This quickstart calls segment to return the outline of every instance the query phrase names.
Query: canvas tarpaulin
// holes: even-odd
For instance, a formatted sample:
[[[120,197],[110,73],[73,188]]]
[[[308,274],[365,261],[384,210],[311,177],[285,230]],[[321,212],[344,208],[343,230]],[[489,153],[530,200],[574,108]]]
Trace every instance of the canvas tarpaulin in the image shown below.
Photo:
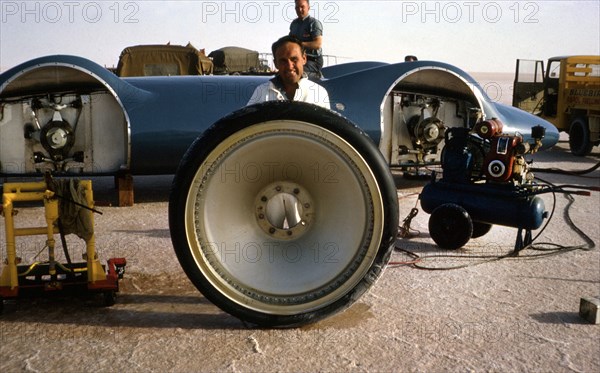
[[[211,74],[213,65],[211,60],[191,45],[186,46],[166,45],[141,45],[126,48],[122,51],[117,68],[117,75],[122,77],[135,76],[153,76],[176,75],[202,75]]]
[[[227,73],[246,72],[260,69],[259,53],[256,51],[239,47],[229,46],[231,47],[225,47],[211,52],[209,56],[213,61],[215,69],[215,74],[220,73],[224,74]]]

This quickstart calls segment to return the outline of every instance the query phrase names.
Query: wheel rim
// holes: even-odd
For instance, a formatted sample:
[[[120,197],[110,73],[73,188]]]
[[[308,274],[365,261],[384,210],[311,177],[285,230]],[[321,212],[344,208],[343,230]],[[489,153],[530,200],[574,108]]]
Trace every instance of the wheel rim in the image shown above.
[[[365,276],[374,260],[381,242],[383,227],[373,222],[383,222],[383,200],[376,180],[367,163],[353,147],[335,133],[309,123],[289,120],[278,120],[253,125],[237,132],[215,147],[201,164],[193,178],[186,201],[185,230],[192,256],[203,275],[219,293],[236,303],[259,312],[286,315],[315,310],[332,303],[346,294]]]

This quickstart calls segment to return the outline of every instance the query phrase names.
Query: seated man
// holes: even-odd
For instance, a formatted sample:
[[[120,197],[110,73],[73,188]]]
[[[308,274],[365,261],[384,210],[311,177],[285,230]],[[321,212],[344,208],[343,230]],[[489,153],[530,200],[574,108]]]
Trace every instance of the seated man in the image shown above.
[[[298,39],[290,36],[284,36],[272,44],[272,51],[274,58],[274,63],[277,70],[277,75],[269,81],[262,84],[257,87],[247,105],[268,101],[280,100],[283,101],[299,101],[312,103],[325,108],[330,108],[328,93],[323,87],[316,83],[309,80],[304,73],[304,66],[307,62],[307,58],[301,43]]]

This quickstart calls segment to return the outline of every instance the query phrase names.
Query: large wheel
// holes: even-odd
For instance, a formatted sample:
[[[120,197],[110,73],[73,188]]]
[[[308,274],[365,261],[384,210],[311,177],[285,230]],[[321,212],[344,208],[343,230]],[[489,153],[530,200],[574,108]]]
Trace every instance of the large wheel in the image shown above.
[[[585,156],[589,155],[593,147],[593,144],[590,139],[590,132],[587,118],[583,117],[576,117],[571,123],[569,133],[569,143],[572,154],[579,156]]]
[[[473,223],[467,211],[459,205],[448,203],[439,206],[432,211],[428,225],[431,238],[433,239],[440,248],[450,250],[455,250],[465,245],[472,236],[473,230]]]
[[[169,222],[173,244],[178,258],[187,275],[203,295],[225,311],[243,320],[263,326],[294,326],[320,319],[346,308],[368,289],[380,275],[393,250],[398,224],[398,204],[395,184],[385,161],[375,145],[360,129],[334,112],[304,103],[271,102],[242,109],[220,120],[193,143],[185,155],[174,178],[169,207]]]

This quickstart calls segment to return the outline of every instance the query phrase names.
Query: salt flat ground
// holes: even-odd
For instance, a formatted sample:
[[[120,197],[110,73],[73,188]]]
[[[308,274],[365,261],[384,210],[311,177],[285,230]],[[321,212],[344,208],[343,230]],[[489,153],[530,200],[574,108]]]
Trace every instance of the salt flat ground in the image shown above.
[[[498,260],[492,258],[512,252],[517,229],[496,227],[486,236],[471,240],[463,250],[447,253],[438,249],[427,233],[428,214],[420,211],[410,226],[420,234],[408,239],[398,239],[397,246],[421,256],[418,263],[422,267],[447,268],[468,265],[464,268],[432,271],[401,264],[389,266],[371,291],[346,311],[320,322],[299,328],[279,330],[253,328],[222,312],[204,298],[190,283],[181,270],[172,249],[166,207],[171,177],[141,177],[136,179],[136,205],[130,208],[102,207],[103,215],[96,215],[97,248],[102,259],[124,255],[129,262],[116,305],[110,308],[97,307],[92,300],[76,298],[32,299],[7,302],[0,320],[0,372],[38,371],[43,372],[123,371],[134,372],[251,371],[396,372],[600,372],[600,325],[588,324],[578,316],[580,297],[600,295],[600,256],[598,247],[591,250],[561,251],[551,256],[539,256],[543,251],[526,250],[517,258]],[[568,202],[563,195],[556,195],[556,213],[537,241],[541,247],[548,247],[543,241],[566,246],[586,245],[585,241],[567,222],[563,213]],[[596,246],[600,243],[600,196],[596,191],[590,197],[575,196],[570,215],[575,225],[589,236]],[[571,156],[562,141],[554,150],[535,155],[534,167],[556,167],[566,169],[585,169],[597,163],[600,155],[597,146],[592,156],[582,159]],[[397,173],[401,220],[415,206],[422,182],[407,181]],[[537,173],[540,177],[559,184],[599,186],[600,171],[596,170],[588,178]],[[114,196],[111,179],[94,179],[94,189],[98,203],[110,201]],[[19,256],[32,259],[43,247],[43,243],[19,245]],[[16,218],[35,219],[42,211],[38,208],[23,208]],[[414,259],[399,251],[392,256],[393,262],[406,262]],[[543,195],[546,206],[552,207],[552,195]],[[0,239],[4,259],[4,232],[2,228]],[[71,247],[82,252],[75,239]],[[481,265],[481,256],[490,260]]]

